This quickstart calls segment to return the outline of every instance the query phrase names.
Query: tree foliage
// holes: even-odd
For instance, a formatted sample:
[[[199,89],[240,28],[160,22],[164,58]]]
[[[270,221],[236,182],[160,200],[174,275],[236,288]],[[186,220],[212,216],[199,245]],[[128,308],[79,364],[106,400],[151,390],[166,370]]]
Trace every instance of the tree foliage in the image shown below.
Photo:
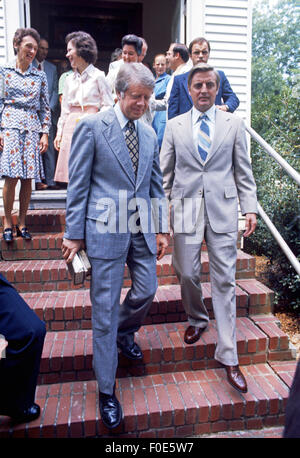
[[[258,6],[253,13],[253,37],[252,48],[253,52],[252,71],[252,127],[293,167],[299,171],[299,108],[300,86],[298,65],[300,44],[299,21],[299,8],[296,0],[280,0],[274,8]],[[253,170],[258,189],[258,200],[291,249],[298,258],[300,253],[299,241],[300,225],[299,190],[297,185],[265,151],[256,142],[252,141],[251,151]],[[277,293],[278,302],[283,301],[296,309],[300,310],[300,279],[261,219],[257,231],[245,245],[247,249],[267,256],[270,262],[269,275],[271,285]]]

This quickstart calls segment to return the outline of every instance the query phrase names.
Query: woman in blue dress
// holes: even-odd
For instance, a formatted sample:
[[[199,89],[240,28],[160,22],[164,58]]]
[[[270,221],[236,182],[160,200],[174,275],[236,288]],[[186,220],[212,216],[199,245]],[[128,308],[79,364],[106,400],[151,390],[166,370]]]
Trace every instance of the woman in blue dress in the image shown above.
[[[154,91],[155,99],[163,99],[165,95],[167,86],[169,81],[170,77],[166,72],[166,58],[164,54],[159,54],[155,56],[153,66],[156,76],[155,87]],[[166,119],[167,111],[156,111],[153,119],[152,126],[157,134],[159,146],[161,148],[163,138],[166,124]]]
[[[27,229],[25,221],[31,195],[31,179],[40,182],[44,177],[43,165],[41,155],[48,149],[48,135],[51,118],[49,104],[46,74],[32,66],[32,62],[35,57],[41,37],[35,29],[27,28],[21,28],[16,31],[13,43],[17,54],[14,64],[7,64],[0,68],[0,150],[1,154],[0,161],[0,175],[5,177],[3,192],[3,199],[5,216],[3,237],[6,242],[12,242],[13,238],[12,213],[15,195],[15,188],[19,178],[21,182],[19,201],[20,208],[17,228],[17,235],[27,239],[32,238]]]

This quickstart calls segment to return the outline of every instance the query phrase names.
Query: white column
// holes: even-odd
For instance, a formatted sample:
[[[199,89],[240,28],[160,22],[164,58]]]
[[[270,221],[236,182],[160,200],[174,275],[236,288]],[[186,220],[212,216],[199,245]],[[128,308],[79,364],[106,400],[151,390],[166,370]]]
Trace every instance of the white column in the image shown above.
[[[29,20],[30,16],[29,11],[29,0],[3,0],[4,10],[4,16],[5,24],[4,22],[5,34],[6,60],[9,61],[13,59],[14,55],[13,47],[12,43],[15,32],[19,27],[30,27]]]
[[[194,38],[204,36],[205,32],[204,28],[205,20],[205,0],[187,0],[186,5],[186,41],[187,47]]]

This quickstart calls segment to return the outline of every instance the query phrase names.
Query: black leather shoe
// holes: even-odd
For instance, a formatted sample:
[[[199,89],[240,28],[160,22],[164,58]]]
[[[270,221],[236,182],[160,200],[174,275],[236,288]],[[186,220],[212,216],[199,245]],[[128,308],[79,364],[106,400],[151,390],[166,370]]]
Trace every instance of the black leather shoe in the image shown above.
[[[118,342],[118,347],[119,347],[123,355],[130,359],[135,360],[139,360],[143,358],[143,354],[139,346],[139,345],[134,342],[132,342],[134,343],[130,346],[123,345],[119,343]]]
[[[111,395],[109,395],[99,392],[99,407],[102,420],[105,426],[110,429],[116,428],[121,422],[123,414],[121,406],[119,402],[114,393]]]
[[[3,238],[6,243],[11,243],[13,240],[13,233],[12,228],[6,228],[5,230],[4,228],[3,234]]]
[[[34,403],[33,405],[26,409],[8,414],[12,419],[13,424],[25,423],[30,422],[36,419],[40,416],[40,407],[36,404]]]
[[[31,240],[32,236],[31,235],[26,227],[24,227],[21,229],[20,230],[18,226],[16,226],[17,236],[21,236],[23,239],[27,240]]]

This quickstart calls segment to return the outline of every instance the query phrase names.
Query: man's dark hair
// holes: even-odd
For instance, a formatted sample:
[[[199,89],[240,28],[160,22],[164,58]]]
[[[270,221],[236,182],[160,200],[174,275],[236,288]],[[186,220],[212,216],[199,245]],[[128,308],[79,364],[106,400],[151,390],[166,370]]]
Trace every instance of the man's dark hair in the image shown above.
[[[172,50],[174,55],[177,53],[179,53],[180,56],[185,63],[189,60],[189,53],[188,49],[185,44],[176,43]]]
[[[136,51],[137,55],[141,55],[142,51],[143,42],[142,39],[137,36],[133,34],[128,34],[122,38],[121,46],[124,47],[124,45],[130,45],[134,47]]]
[[[200,72],[201,73],[211,71],[215,74],[217,87],[219,87],[220,83],[220,76],[218,72],[219,71],[216,71],[214,67],[207,63],[200,63],[196,65],[190,70],[188,77],[188,86],[190,89],[192,80],[195,74]]]
[[[194,44],[198,44],[207,43],[209,53],[211,51],[210,44],[208,40],[207,40],[203,37],[198,37],[194,39],[193,39],[189,45],[189,53],[192,54],[192,48]]]

